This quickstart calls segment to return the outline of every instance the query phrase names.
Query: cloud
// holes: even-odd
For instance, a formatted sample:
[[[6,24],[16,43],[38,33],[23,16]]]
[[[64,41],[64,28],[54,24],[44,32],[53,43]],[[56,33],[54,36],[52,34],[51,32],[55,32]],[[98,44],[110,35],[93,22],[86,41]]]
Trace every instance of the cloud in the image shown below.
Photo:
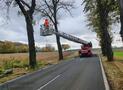
[[[88,29],[87,25],[86,16],[83,12],[83,6],[81,6],[81,0],[76,0],[76,9],[72,10],[73,17],[72,15],[72,17],[68,15],[66,17],[63,13],[62,18],[59,19],[59,27],[58,25],[59,30],[72,35],[80,38],[89,42],[91,41],[93,45],[93,47],[99,47],[99,44],[97,40],[96,33],[95,33]],[[2,25],[0,28],[0,40],[9,40],[19,42],[27,43],[27,36],[26,25],[25,20],[23,16],[18,16],[17,14],[18,8],[11,8],[10,16],[11,18],[8,24]],[[56,47],[57,47],[56,42],[56,36],[54,35],[45,37],[41,36],[40,35],[40,25],[43,21],[44,20],[39,20],[37,21],[41,21],[35,25],[34,28],[34,34],[36,45],[42,47],[46,44],[50,44]],[[81,45],[77,43],[61,38],[61,43],[66,43],[70,44],[71,48],[80,48]],[[0,18],[0,26],[5,20],[1,15]],[[114,31],[116,31],[117,30],[119,26],[117,26]],[[115,39],[113,45],[116,45],[116,41]],[[116,38],[120,37],[121,36],[116,36]],[[118,45],[123,45],[121,44],[120,44]]]
[[[59,30],[60,30],[67,33],[76,34],[74,35],[78,34],[76,35],[82,35],[83,34],[84,35],[86,33],[93,33],[89,30],[88,29],[86,25],[87,25],[87,24],[85,20],[86,20],[84,16],[83,18],[81,15],[77,17],[70,17],[63,19],[59,21],[60,25],[59,26]]]

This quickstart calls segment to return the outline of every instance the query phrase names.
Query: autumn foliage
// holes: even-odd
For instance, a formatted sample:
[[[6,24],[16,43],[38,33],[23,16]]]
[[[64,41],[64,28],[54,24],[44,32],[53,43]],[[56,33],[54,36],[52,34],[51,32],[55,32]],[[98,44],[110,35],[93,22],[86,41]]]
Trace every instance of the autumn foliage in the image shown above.
[[[28,52],[28,45],[16,42],[6,41],[0,41],[0,53],[19,53]]]

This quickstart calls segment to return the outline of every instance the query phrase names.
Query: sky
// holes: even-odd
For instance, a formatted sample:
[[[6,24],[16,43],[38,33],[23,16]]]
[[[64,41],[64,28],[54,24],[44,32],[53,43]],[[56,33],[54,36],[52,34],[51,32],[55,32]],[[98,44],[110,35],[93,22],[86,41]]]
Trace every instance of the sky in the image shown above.
[[[59,24],[58,27],[59,31],[63,31],[64,32],[80,38],[89,42],[91,41],[93,45],[94,48],[98,48],[99,47],[98,38],[96,37],[96,33],[92,32],[91,29],[90,30],[88,26],[87,28],[87,19],[86,15],[83,11],[83,7],[85,7],[81,5],[81,0],[75,0],[75,7],[77,7],[73,10],[72,11],[72,16],[71,16],[65,12],[60,16],[62,17],[58,20]],[[25,20],[23,16],[18,16],[17,13],[17,8],[11,8],[9,15],[10,19],[6,22],[5,16],[0,10],[0,40],[4,41],[5,40],[16,42],[28,43],[27,38],[26,25]],[[35,26],[34,24],[34,35],[36,46],[43,47],[47,44],[51,44],[53,46],[57,48],[55,35],[45,37],[41,36],[40,35],[40,25],[43,20],[39,20],[41,21],[35,21],[38,22]],[[119,34],[120,26],[118,23],[117,25],[113,25],[112,29],[114,30],[111,32],[115,33],[113,43],[112,45],[115,46],[120,47],[118,46],[123,46],[122,42]],[[77,43],[69,41],[65,39],[61,38],[61,43],[64,44],[69,44],[71,47],[71,49],[79,49],[81,45]],[[35,20],[37,19],[36,17]]]

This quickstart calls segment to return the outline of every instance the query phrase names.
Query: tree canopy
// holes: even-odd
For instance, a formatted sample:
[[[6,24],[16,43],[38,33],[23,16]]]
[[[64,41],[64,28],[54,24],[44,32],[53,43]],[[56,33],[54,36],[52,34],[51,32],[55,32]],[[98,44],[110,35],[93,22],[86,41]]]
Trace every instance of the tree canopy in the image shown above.
[[[88,25],[91,29],[92,28],[93,31],[97,33],[97,38],[98,36],[100,44],[102,51],[103,55],[106,56],[107,56],[108,60],[111,61],[113,60],[113,53],[111,47],[112,38],[111,34],[112,36],[111,31],[111,26],[112,24],[117,22],[119,17],[118,16],[118,2],[114,0],[84,0],[83,5],[85,5],[84,11],[87,15]]]

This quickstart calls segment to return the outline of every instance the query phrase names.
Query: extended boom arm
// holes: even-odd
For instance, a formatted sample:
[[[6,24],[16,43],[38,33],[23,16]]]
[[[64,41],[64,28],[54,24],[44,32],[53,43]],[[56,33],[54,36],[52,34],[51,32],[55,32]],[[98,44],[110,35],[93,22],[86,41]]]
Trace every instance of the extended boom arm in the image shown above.
[[[46,36],[50,35],[55,34],[59,36],[74,42],[79,43],[85,45],[89,45],[91,48],[92,46],[91,42],[88,42],[79,38],[68,34],[63,32],[56,32],[54,29],[50,28],[46,29],[48,28],[44,28],[42,25],[41,30],[41,34],[40,32],[41,36]]]

